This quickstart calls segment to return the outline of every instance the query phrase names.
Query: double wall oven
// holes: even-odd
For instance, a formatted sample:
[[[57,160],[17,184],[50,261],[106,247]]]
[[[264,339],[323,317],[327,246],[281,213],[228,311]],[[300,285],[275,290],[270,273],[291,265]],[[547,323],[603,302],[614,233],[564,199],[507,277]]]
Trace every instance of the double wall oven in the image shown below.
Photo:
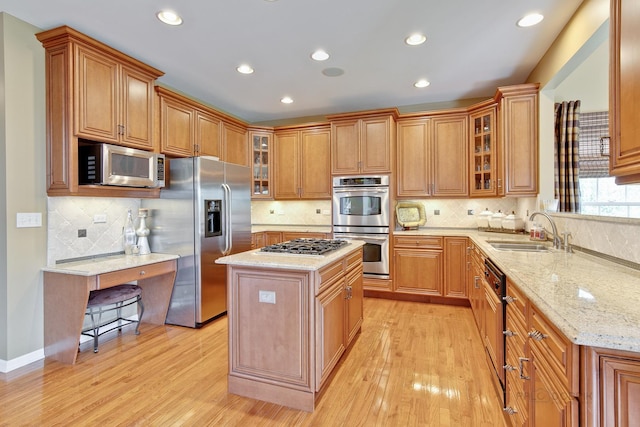
[[[389,279],[389,238],[390,214],[389,175],[375,175],[373,176],[346,176],[333,178],[333,231],[335,239],[351,239],[365,241],[363,261],[364,276],[372,278]]]

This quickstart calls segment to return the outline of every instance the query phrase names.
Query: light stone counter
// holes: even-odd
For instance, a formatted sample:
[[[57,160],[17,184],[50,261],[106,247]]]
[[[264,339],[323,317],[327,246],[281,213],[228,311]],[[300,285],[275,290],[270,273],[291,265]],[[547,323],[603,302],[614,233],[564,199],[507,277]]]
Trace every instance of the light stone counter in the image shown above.
[[[90,259],[80,261],[76,261],[58,264],[42,268],[43,271],[81,276],[92,276],[140,266],[162,262],[179,258],[179,256],[171,254],[152,253],[147,255],[116,255],[104,257],[97,257]]]
[[[219,264],[239,265],[246,266],[268,268],[276,268],[290,270],[315,271],[341,258],[364,245],[364,241],[353,241],[339,249],[323,255],[290,254],[282,253],[262,252],[258,249],[218,258],[215,262]]]
[[[550,252],[522,252],[497,250],[487,243],[488,240],[515,241],[529,241],[528,236],[485,232],[469,229],[426,229],[414,231],[395,231],[396,235],[468,236],[569,339],[575,344],[640,352],[640,271],[580,252],[569,253],[554,249]]]

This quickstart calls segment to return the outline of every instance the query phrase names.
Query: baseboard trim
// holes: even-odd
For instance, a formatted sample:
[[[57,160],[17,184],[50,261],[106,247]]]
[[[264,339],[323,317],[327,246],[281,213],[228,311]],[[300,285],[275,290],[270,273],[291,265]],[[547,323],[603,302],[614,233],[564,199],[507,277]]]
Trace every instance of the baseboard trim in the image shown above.
[[[44,351],[44,347],[40,349],[35,351],[18,357],[7,361],[0,359],[0,372],[5,373],[18,369],[27,365],[34,362],[44,359],[45,356]]]

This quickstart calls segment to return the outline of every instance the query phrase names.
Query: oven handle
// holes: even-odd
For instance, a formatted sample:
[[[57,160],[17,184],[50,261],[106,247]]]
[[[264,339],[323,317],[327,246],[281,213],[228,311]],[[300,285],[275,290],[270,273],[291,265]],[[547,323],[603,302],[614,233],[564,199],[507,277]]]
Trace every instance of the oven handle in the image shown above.
[[[334,187],[334,193],[351,193],[355,192],[362,193],[388,193],[388,189],[377,189],[365,188],[343,189],[335,189]]]
[[[388,237],[374,237],[367,235],[362,235],[344,234],[334,233],[334,235],[337,239],[344,238],[346,239],[363,240],[388,241]]]

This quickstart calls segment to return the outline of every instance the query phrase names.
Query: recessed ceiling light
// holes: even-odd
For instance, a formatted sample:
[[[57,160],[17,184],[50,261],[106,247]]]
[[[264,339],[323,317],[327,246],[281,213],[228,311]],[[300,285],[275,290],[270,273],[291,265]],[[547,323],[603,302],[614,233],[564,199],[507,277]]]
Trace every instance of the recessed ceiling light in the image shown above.
[[[236,68],[239,73],[246,74],[252,74],[254,71],[254,69],[250,66],[246,64],[242,64]]]
[[[344,74],[344,70],[340,68],[335,67],[332,67],[322,70],[322,74],[329,77],[336,77],[340,76]]]
[[[328,59],[329,58],[329,54],[325,51],[321,49],[319,49],[312,53],[311,58],[317,61],[323,61]]]
[[[413,46],[419,45],[425,42],[427,37],[422,34],[418,33],[414,33],[406,38],[405,41],[406,44]]]
[[[425,79],[421,79],[414,83],[414,86],[417,88],[424,88],[430,85],[430,82]]]
[[[293,99],[291,97],[285,96],[279,101],[284,104],[289,104],[293,103]]]
[[[541,22],[544,18],[544,16],[538,13],[532,13],[527,15],[522,18],[517,22],[517,26],[522,27],[528,27],[533,26]]]
[[[172,11],[168,10],[164,10],[157,13],[156,15],[159,20],[166,24],[174,26],[181,25],[183,21],[181,17],[176,13]]]

